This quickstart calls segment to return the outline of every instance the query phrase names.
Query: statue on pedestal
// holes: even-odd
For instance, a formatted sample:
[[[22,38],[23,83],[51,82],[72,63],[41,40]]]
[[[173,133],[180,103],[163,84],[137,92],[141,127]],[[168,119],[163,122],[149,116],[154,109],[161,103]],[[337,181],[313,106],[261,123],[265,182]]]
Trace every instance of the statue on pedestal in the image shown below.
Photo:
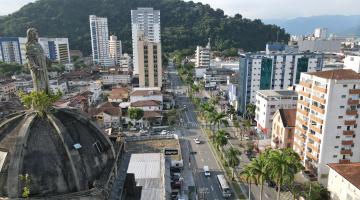
[[[34,91],[38,92],[42,91],[46,93],[47,94],[49,94],[49,81],[47,68],[50,64],[50,63],[44,52],[43,48],[41,46],[38,41],[38,34],[36,29],[34,28],[29,28],[27,31],[26,55],[27,62],[29,69],[30,69],[33,82],[33,87]]]

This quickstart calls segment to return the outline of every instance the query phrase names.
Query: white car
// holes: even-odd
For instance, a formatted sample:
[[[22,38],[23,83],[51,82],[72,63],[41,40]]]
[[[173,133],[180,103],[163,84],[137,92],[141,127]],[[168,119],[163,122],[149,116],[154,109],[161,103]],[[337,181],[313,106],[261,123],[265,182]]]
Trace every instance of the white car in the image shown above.
[[[164,135],[168,134],[168,131],[166,130],[162,130],[160,133],[160,135]]]
[[[200,144],[201,142],[198,138],[194,138],[194,141],[196,144]]]

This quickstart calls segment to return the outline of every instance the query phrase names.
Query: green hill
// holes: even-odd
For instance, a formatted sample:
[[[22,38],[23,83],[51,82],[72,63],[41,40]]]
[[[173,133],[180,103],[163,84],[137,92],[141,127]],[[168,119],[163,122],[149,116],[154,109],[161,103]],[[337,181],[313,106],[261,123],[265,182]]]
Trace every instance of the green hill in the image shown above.
[[[284,30],[274,25],[265,25],[259,20],[251,20],[244,18],[239,14],[234,17],[225,16],[223,11],[219,9],[215,10],[208,5],[204,5],[200,3],[188,2],[177,0],[39,0],[34,3],[30,3],[23,7],[19,11],[0,19],[0,36],[25,36],[26,29],[31,26],[37,27],[41,37],[68,37],[70,41],[70,49],[80,49],[86,55],[90,54],[91,50],[89,26],[89,15],[94,14],[100,16],[107,16],[109,25],[109,32],[115,33],[123,42],[125,52],[131,52],[131,23],[130,10],[139,7],[152,7],[161,11],[161,19],[162,45],[164,51],[169,52],[179,49],[183,49],[194,48],[197,44],[204,45],[207,43],[207,38],[211,37],[212,46],[219,50],[224,50],[231,47],[242,48],[249,51],[260,50],[264,49],[266,42],[279,40],[287,42],[289,37]]]

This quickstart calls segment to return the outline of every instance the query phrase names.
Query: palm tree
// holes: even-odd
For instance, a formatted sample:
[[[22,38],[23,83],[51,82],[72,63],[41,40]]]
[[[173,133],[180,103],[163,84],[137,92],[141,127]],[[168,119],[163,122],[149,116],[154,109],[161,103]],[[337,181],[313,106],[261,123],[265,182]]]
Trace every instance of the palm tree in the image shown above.
[[[254,175],[255,173],[256,179],[258,184],[260,184],[260,200],[262,200],[263,192],[263,188],[265,180],[268,178],[269,174],[268,164],[269,150],[268,150],[264,152],[258,157],[251,162],[249,167],[252,168]]]
[[[243,177],[244,177],[246,182],[248,183],[249,187],[248,199],[250,200],[251,198],[251,185],[253,182],[256,186],[257,184],[257,178],[252,168],[248,165],[246,165],[244,170],[239,174]]]
[[[237,166],[240,164],[240,159],[239,161],[238,155],[241,155],[241,152],[238,150],[232,147],[231,147],[226,151],[225,155],[226,155],[229,166],[232,168],[232,180],[234,180],[235,168]]]
[[[226,132],[223,130],[218,130],[214,138],[214,141],[218,149],[219,150],[228,143],[228,141],[226,137]]]
[[[310,182],[305,185],[305,191],[309,191],[305,193],[307,194],[305,195],[307,200],[330,200],[331,198],[330,193],[327,189],[327,188],[316,182]]]
[[[247,120],[243,120],[242,123],[243,124],[241,134],[241,138],[242,138],[244,134],[250,130],[252,126],[252,124],[250,120],[246,119]]]
[[[299,155],[291,149],[278,149],[276,150],[271,150],[269,153],[268,161],[268,165],[270,173],[270,176],[274,181],[277,185],[277,200],[281,199],[280,198],[280,189],[283,184],[286,183],[292,184],[294,180],[296,174],[303,169],[303,167],[301,163]]]
[[[255,115],[256,106],[253,104],[247,104],[246,107],[246,118],[252,120],[253,120],[253,119]]]
[[[223,112],[214,112],[213,122],[215,126],[216,124],[217,126],[218,131],[220,129],[220,125],[228,126],[228,122],[226,118],[226,114]]]

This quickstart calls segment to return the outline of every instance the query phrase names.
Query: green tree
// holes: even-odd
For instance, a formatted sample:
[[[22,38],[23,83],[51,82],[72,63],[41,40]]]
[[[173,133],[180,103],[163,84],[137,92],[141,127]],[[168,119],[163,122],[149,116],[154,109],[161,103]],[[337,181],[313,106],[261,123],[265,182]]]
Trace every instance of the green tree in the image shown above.
[[[38,92],[34,91],[32,93],[26,94],[22,92],[19,93],[20,98],[22,103],[23,103],[26,108],[30,108],[41,116],[44,116],[50,109],[53,104],[54,103],[61,98],[62,94],[59,90],[56,94],[55,94],[51,92],[48,94],[46,92],[42,91]]]
[[[253,120],[255,116],[256,105],[255,107],[255,105],[250,103],[251,104],[247,104],[246,107],[246,118],[250,120]]]
[[[220,128],[220,125],[228,126],[229,125],[227,120],[226,118],[226,114],[223,112],[218,112],[214,111],[213,114],[211,121],[213,124],[217,126],[217,130],[221,129]]]
[[[240,151],[232,147],[230,147],[226,152],[225,154],[227,159],[227,164],[228,162],[229,167],[231,167],[232,171],[232,180],[234,180],[235,171],[235,167],[239,165],[240,163],[240,159],[237,157],[242,154],[241,153]]]
[[[223,130],[218,130],[216,134],[215,133],[214,142],[215,144],[219,151],[220,150],[221,150],[223,146],[225,146],[228,142],[227,138],[226,137],[226,132]]]
[[[244,170],[240,173],[241,177],[245,178],[246,183],[249,185],[248,195],[248,199],[250,200],[251,198],[251,186],[253,182],[256,186],[257,184],[257,177],[255,173],[254,172],[252,167],[249,166],[251,165],[246,165]]]
[[[251,120],[246,119],[242,121],[242,126],[241,135],[242,139],[243,137],[247,132],[248,134],[252,126]]]
[[[328,189],[317,182],[308,182],[305,186],[305,194],[306,200],[329,200],[331,199],[330,192],[327,190]]]
[[[277,200],[281,199],[280,198],[280,189],[283,184],[293,184],[294,179],[296,174],[302,170],[303,168],[299,155],[291,149],[278,149],[276,150],[272,150],[269,152],[268,161],[268,165],[271,179],[276,183],[278,187],[277,192]]]
[[[259,157],[251,161],[251,162],[249,165],[256,177],[257,182],[260,186],[260,200],[262,200],[263,196],[263,188],[265,180],[269,177],[268,159],[269,159],[269,150],[266,151],[259,155]]]
[[[139,120],[143,117],[144,113],[145,112],[141,109],[137,108],[130,108],[128,111],[129,117],[130,119],[135,120]]]

